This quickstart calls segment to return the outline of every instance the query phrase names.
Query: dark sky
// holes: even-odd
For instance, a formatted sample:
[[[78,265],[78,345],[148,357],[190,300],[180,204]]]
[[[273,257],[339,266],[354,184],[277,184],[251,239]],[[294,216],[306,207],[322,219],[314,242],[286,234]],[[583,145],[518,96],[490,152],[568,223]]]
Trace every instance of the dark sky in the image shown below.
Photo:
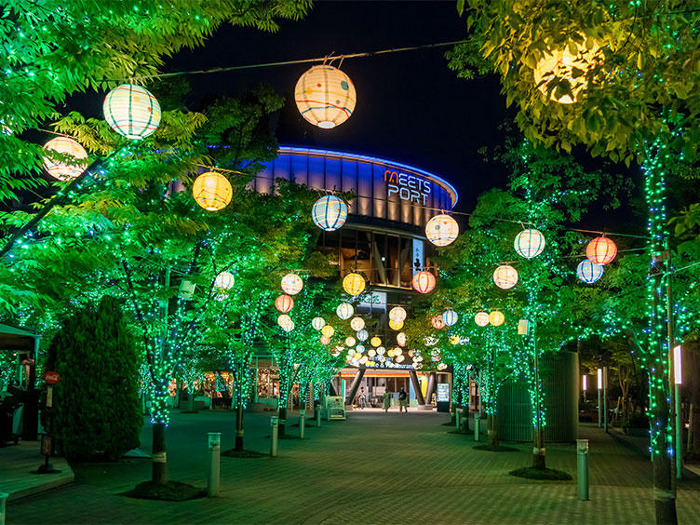
[[[336,129],[322,130],[306,122],[297,111],[293,98],[293,90],[298,77],[312,65],[290,65],[243,71],[190,76],[196,98],[208,94],[234,95],[254,88],[262,82],[270,84],[288,100],[279,117],[278,138],[281,144],[301,145],[374,155],[416,166],[446,178],[456,186],[460,194],[458,209],[470,209],[482,191],[504,183],[504,175],[495,165],[483,163],[477,151],[481,146],[500,143],[497,126],[506,116],[505,102],[496,77],[462,81],[448,68],[444,54],[447,48],[394,53],[377,57],[346,59],[341,66],[355,84],[358,102],[353,117]],[[279,32],[272,34],[250,29],[223,27],[202,48],[177,54],[165,67],[168,72],[321,57],[420,45],[464,39],[466,32],[464,20],[458,17],[454,0],[440,2],[317,2],[308,16],[299,22],[284,21]]]

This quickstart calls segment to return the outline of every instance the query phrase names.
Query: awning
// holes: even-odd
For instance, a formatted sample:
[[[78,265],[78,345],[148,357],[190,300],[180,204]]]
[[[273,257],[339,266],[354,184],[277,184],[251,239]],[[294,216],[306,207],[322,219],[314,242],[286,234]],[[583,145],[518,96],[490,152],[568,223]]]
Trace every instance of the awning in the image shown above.
[[[40,339],[41,335],[25,330],[6,325],[0,324],[0,351],[14,351],[33,352],[36,347],[36,340]]]

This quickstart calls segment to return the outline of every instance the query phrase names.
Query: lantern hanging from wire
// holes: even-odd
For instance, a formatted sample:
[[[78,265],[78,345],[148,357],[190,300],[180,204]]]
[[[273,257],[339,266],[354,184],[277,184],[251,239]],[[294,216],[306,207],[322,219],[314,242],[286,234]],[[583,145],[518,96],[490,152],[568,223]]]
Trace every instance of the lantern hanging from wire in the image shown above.
[[[46,172],[53,178],[62,181],[69,181],[78,177],[87,167],[87,162],[78,162],[87,159],[88,156],[86,150],[76,141],[67,137],[57,137],[48,141],[43,148],[48,154],[43,157],[43,162]],[[73,158],[67,161],[55,159],[52,154],[65,155]]]
[[[282,314],[277,318],[278,325],[286,332],[291,332],[294,328],[294,324],[290,316],[286,314]]]
[[[576,272],[577,275],[580,280],[587,284],[593,284],[601,278],[604,272],[604,267],[601,265],[593,263],[589,260],[583,260],[578,266]]]
[[[456,324],[458,320],[458,314],[453,310],[446,310],[442,315],[442,319],[443,323],[447,326],[452,326]]]
[[[525,229],[520,232],[517,235],[514,242],[514,248],[519,255],[527,259],[533,258],[539,255],[545,249],[545,239],[543,234],[539,231],[535,229]]]
[[[511,266],[506,264],[507,265],[501,265],[494,271],[493,278],[494,283],[501,289],[509,289],[515,286],[518,281],[518,273],[516,269]]]
[[[112,89],[104,99],[103,108],[105,119],[111,128],[127,138],[136,140],[146,138],[156,131],[161,118],[161,108],[155,96],[146,89],[141,86],[130,84],[123,84]]]
[[[439,330],[445,327],[445,323],[443,321],[441,316],[435,316],[431,318],[431,323],[432,327]]]
[[[363,329],[357,332],[356,331],[356,336],[359,341],[365,341],[368,339],[369,335],[367,331],[368,330]]]
[[[405,333],[403,332],[399,332],[396,336],[396,340],[398,345],[401,346],[405,346],[407,341],[407,338]]]
[[[375,347],[381,346],[382,341],[380,340],[382,339],[377,336],[373,336],[370,341],[371,345]]]
[[[226,177],[214,171],[210,171],[202,174],[197,177],[194,182],[192,192],[194,198],[198,205],[208,211],[219,211],[224,208],[230,203],[233,193],[232,187]]]
[[[351,273],[346,275],[344,279],[342,284],[344,289],[349,295],[356,296],[363,292],[365,288],[366,284],[364,279],[361,274],[355,273]]]
[[[354,338],[351,336],[350,336],[345,339],[345,344],[347,347],[351,347],[355,346],[356,342],[355,338]]]
[[[346,221],[348,213],[348,207],[339,197],[332,195],[325,195],[316,201],[312,208],[312,218],[314,223],[320,228],[325,231],[334,231],[343,226]]]
[[[289,273],[284,276],[281,281],[281,286],[284,292],[289,295],[294,295],[300,292],[303,288],[303,281],[299,275],[294,273]]]
[[[235,282],[235,278],[231,273],[226,271],[221,271],[216,277],[214,283],[214,288],[219,292],[225,292],[233,288]]]
[[[488,322],[492,325],[497,327],[503,324],[505,320],[505,317],[503,313],[499,311],[492,311],[488,316]]]
[[[348,303],[343,302],[337,307],[336,312],[337,315],[340,319],[345,320],[349,319],[354,313],[354,309],[352,305]]]
[[[391,321],[400,322],[405,321],[407,314],[406,310],[400,306],[394,306],[389,312],[389,318]]]
[[[299,79],[295,88],[295,100],[298,110],[305,119],[312,124],[323,129],[331,129],[345,122],[353,113],[356,103],[356,93],[354,85],[348,76],[340,70],[332,66],[326,64],[311,67]]]
[[[334,335],[335,331],[333,327],[331,325],[327,324],[321,329],[321,331],[322,335],[330,338]]]
[[[357,332],[357,331],[362,330],[365,326],[365,322],[363,318],[359,317],[355,317],[351,320],[350,325],[351,329]]]
[[[489,314],[486,312],[480,312],[476,314],[474,319],[476,324],[481,327],[483,327],[489,324]]]
[[[592,41],[589,49],[584,43],[567,42],[564,48],[550,51],[539,60],[534,71],[534,81],[539,90],[550,99],[562,104],[571,104],[577,102],[577,97],[587,86],[586,73],[594,66],[596,55],[600,48],[598,42]],[[557,88],[549,85],[563,81],[568,81],[570,93],[561,93]],[[570,53],[572,48],[576,48],[576,53]]]
[[[317,317],[313,318],[312,323],[312,327],[317,331],[322,329],[326,324],[325,320],[321,317]]]
[[[596,238],[589,242],[586,249],[586,255],[589,261],[595,264],[602,265],[610,263],[615,257],[617,253],[617,246],[611,239],[603,236]]]
[[[456,221],[450,216],[445,214],[441,214],[431,218],[426,225],[425,230],[426,236],[430,242],[436,246],[441,247],[449,245],[457,238],[459,231],[459,227]]]
[[[396,321],[390,320],[388,324],[391,329],[395,331],[398,331],[402,329],[404,325],[404,321]]]
[[[294,305],[294,301],[291,296],[285,294],[281,294],[283,295],[278,296],[275,301],[275,305],[276,309],[282,313],[287,313],[292,310]]]
[[[320,340],[323,345],[329,345],[331,341],[330,337],[323,335],[325,336],[321,336]]]
[[[412,288],[420,293],[425,294],[429,293],[435,288],[436,282],[435,276],[431,273],[427,271],[423,270],[416,273],[413,277],[412,282]]]

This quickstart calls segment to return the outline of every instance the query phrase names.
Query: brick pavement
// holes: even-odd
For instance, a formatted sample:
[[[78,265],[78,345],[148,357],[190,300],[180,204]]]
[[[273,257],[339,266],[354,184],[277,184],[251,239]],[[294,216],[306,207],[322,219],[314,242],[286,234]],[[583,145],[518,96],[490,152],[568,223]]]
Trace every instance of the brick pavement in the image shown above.
[[[76,484],[8,504],[7,524],[26,523],[391,523],[574,523],[579,524],[652,523],[651,463],[594,427],[581,427],[581,435],[591,440],[591,502],[577,501],[575,482],[540,482],[510,477],[507,471],[530,464],[530,445],[516,445],[518,452],[495,453],[473,450],[473,437],[448,433],[445,415],[414,411],[406,415],[393,412],[351,412],[347,422],[324,422],[321,430],[308,426],[305,440],[280,440],[280,457],[252,459],[222,458],[222,489],[220,497],[177,503],[132,500],[118,494],[149,477],[150,463],[140,460],[110,464],[76,466]],[[168,437],[172,479],[205,485],[206,431],[223,431],[223,449],[232,448],[234,413],[204,412],[197,414],[174,413]],[[682,481],[677,499],[680,523],[700,523],[700,478]],[[247,419],[248,448],[265,452],[269,447],[269,415],[248,414]],[[548,445],[548,465],[575,474],[575,447],[571,445]],[[151,436],[144,432],[144,449]]]

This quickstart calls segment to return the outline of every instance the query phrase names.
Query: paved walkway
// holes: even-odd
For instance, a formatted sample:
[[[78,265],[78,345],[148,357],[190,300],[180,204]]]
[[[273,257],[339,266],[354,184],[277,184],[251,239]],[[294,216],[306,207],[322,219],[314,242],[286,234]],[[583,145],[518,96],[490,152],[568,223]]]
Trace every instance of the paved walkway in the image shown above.
[[[176,503],[133,500],[119,494],[150,477],[150,463],[139,459],[115,464],[77,465],[75,484],[8,504],[7,523],[234,523],[441,523],[498,524],[573,523],[580,524],[653,523],[653,504],[651,486],[651,463],[594,427],[581,427],[581,435],[591,440],[591,502],[577,501],[575,482],[539,482],[510,477],[507,471],[530,464],[530,445],[517,445],[518,452],[493,453],[475,450],[472,436],[451,434],[446,415],[414,411],[408,414],[352,411],[345,422],[323,422],[321,430],[308,426],[305,440],[282,440],[279,457],[251,459],[221,458],[222,486],[221,497]],[[206,486],[206,431],[222,431],[224,449],[233,447],[233,412],[204,412],[197,414],[175,414],[167,435],[172,479]],[[700,524],[700,477],[682,481],[677,498],[680,523]],[[269,449],[269,415],[247,415],[248,448],[265,452]],[[575,474],[575,447],[571,445],[551,445],[547,447],[548,465]],[[144,449],[151,436],[144,432]]]

